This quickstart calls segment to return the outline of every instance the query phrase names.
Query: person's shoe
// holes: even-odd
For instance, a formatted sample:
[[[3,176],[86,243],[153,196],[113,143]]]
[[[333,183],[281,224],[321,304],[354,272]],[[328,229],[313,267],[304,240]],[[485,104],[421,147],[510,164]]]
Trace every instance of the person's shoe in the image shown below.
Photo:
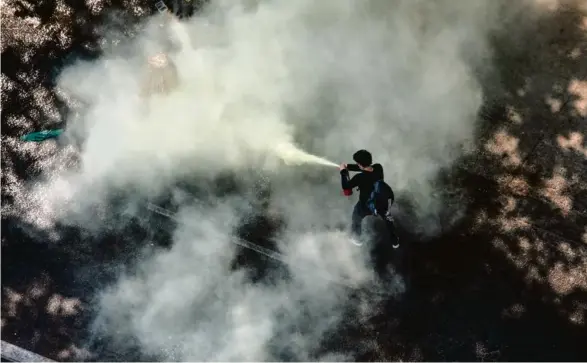
[[[400,247],[399,241],[397,242],[396,242],[393,244],[392,245],[393,248],[396,249]]]
[[[350,241],[356,246],[362,246],[363,242],[359,239],[354,237],[351,237]]]

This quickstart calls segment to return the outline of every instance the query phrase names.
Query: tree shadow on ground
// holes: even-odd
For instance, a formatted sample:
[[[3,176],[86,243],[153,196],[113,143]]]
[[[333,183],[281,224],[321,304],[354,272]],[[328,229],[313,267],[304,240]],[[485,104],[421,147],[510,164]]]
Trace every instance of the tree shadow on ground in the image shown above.
[[[166,228],[148,228],[157,222],[151,215],[146,219],[136,216],[126,221],[119,220],[124,213],[111,204],[107,208],[118,221],[111,221],[109,229],[87,234],[76,227],[59,224],[53,230],[60,235],[59,242],[54,242],[53,237],[31,225],[8,217],[3,218],[2,224],[2,297],[3,339],[24,348],[55,359],[73,361],[91,359],[98,353],[106,359],[153,359],[140,355],[130,343],[126,350],[109,351],[107,346],[96,346],[89,328],[97,312],[93,310],[96,294],[115,280],[120,272],[120,266],[130,266],[149,255],[149,241],[158,241],[163,249],[171,237]],[[90,352],[85,348],[92,341],[95,351]]]
[[[587,348],[576,343],[584,335],[587,294],[586,196],[587,187],[585,183],[587,150],[585,143],[587,107],[587,16],[569,5],[542,15],[536,21],[526,25],[522,17],[515,26],[495,34],[492,40],[497,71],[483,78],[487,102],[482,111],[476,152],[462,159],[450,173],[447,184],[439,187],[460,192],[460,201],[467,200],[466,216],[439,237],[425,243],[411,242],[410,251],[411,285],[401,313],[389,309],[355,332],[358,342],[376,339],[377,347],[359,356],[360,360],[404,360],[451,361],[502,360],[517,361],[584,360],[587,356]]]
[[[58,226],[58,230],[67,237],[68,246],[51,244],[50,237],[11,212],[16,199],[21,198],[22,186],[38,177],[43,170],[51,167],[37,155],[57,153],[58,144],[53,141],[38,144],[20,142],[19,137],[29,132],[65,126],[63,116],[68,113],[67,105],[57,94],[54,88],[59,70],[74,61],[93,59],[100,53],[98,43],[100,27],[113,13],[124,16],[129,23],[138,20],[138,14],[155,10],[147,7],[140,8],[128,1],[85,2],[67,1],[8,1],[2,5],[3,38],[2,51],[2,171],[2,334],[4,340],[57,360],[72,360],[89,359],[89,354],[82,348],[91,314],[86,303],[99,281],[108,281],[113,261],[130,253],[118,247],[137,248],[136,244],[124,244],[117,235],[105,236],[92,247],[84,251],[87,241],[81,242],[80,231],[68,226]]]
[[[231,264],[232,270],[244,269],[250,281],[254,283],[266,283],[271,284],[276,281],[287,277],[288,273],[286,265],[279,254],[276,239],[284,225],[284,220],[270,211],[271,195],[271,185],[261,180],[254,188],[254,195],[251,212],[244,215],[235,232],[236,237],[241,239],[245,242],[251,243],[255,250],[244,246],[238,246]]]
[[[40,231],[30,231],[35,227],[27,226],[3,218],[2,269],[2,333],[3,339],[26,349],[61,360],[74,352],[81,353],[72,343],[80,338],[79,334],[84,332],[80,328],[89,323],[83,312],[83,306],[76,282],[75,269],[68,255],[62,250],[52,247],[46,243],[37,243],[31,238],[32,234],[41,241],[44,233]],[[15,247],[13,240],[19,241]],[[76,356],[68,357],[75,360]]]

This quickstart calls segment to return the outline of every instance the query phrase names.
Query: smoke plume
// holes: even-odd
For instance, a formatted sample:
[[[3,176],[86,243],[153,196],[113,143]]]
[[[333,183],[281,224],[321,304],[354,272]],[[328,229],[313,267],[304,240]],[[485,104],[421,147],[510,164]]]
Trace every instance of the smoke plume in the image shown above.
[[[94,215],[115,190],[123,190],[128,202],[127,213],[136,213],[143,201],[181,192],[176,223],[171,248],[152,251],[144,261],[127,269],[99,298],[95,331],[122,345],[133,340],[144,352],[164,359],[207,360],[353,359],[319,352],[322,339],[344,321],[351,288],[364,288],[374,294],[360,301],[363,318],[368,318],[382,293],[400,298],[404,288],[400,275],[390,281],[377,281],[364,250],[354,247],[341,227],[349,224],[352,203],[340,197],[338,171],[328,165],[297,165],[309,160],[302,150],[338,162],[349,162],[353,152],[365,147],[384,168],[387,181],[397,193],[411,196],[422,214],[441,213],[442,206],[432,197],[434,175],[461,155],[462,145],[470,141],[482,94],[472,70],[488,61],[486,36],[496,13],[491,1],[372,1],[338,0],[256,1],[216,0],[205,6],[201,13],[183,22],[158,15],[146,20],[134,37],[107,49],[98,60],[74,64],[62,72],[58,87],[87,106],[68,120],[68,135],[82,144],[79,169],[67,171],[38,190],[52,193],[44,208],[55,219],[96,232],[120,222],[116,215]],[[274,238],[288,270],[287,276],[269,285],[252,283],[244,270],[230,268],[237,249],[235,229],[254,207],[256,182],[267,178],[270,194],[267,209],[281,217],[284,226]],[[230,173],[243,193],[221,195],[213,191],[218,177]],[[194,191],[185,190],[176,183],[188,179],[196,185]]]

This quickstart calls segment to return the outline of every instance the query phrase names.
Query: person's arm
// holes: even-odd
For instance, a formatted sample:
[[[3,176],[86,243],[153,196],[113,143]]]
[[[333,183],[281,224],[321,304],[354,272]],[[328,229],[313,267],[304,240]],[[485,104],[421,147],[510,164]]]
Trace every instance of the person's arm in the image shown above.
[[[349,171],[356,172],[360,172],[361,170],[358,165],[354,163],[349,163],[351,164],[346,164]]]
[[[358,184],[359,178],[361,174],[354,175],[351,179],[349,176],[349,172],[347,169],[343,169],[340,171],[341,177],[341,185],[344,190],[352,189],[358,186]]]

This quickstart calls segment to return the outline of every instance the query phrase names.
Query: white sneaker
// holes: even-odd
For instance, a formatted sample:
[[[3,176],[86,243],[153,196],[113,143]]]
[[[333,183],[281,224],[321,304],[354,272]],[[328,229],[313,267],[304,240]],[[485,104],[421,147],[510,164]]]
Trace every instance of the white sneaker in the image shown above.
[[[352,243],[356,246],[362,246],[363,242],[358,239],[357,239],[353,237],[350,238],[351,243]]]
[[[399,241],[396,242],[396,243],[391,246],[395,249],[396,249],[400,247]]]

